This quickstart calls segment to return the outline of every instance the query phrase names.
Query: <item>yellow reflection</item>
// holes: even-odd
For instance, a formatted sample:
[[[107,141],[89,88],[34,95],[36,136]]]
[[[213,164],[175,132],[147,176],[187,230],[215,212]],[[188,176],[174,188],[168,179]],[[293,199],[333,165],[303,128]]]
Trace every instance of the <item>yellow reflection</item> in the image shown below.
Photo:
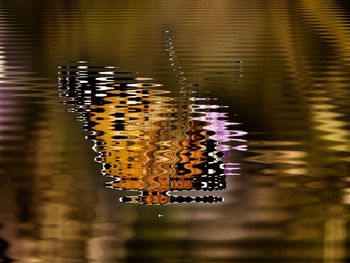
[[[295,87],[299,87],[296,91],[301,97],[307,101],[310,109],[310,117],[313,129],[322,133],[316,134],[317,140],[321,140],[329,150],[348,152],[350,151],[349,145],[350,133],[347,127],[347,123],[343,119],[347,116],[340,112],[341,108],[338,104],[337,97],[341,98],[345,95],[343,82],[346,78],[337,76],[341,71],[332,69],[332,63],[326,63],[325,72],[311,71],[310,65],[316,66],[321,61],[315,61],[309,49],[310,43],[306,42],[302,45],[303,37],[300,43],[294,39],[301,36],[295,33],[295,26],[290,18],[282,13],[277,13],[273,12],[275,21],[274,26],[276,40],[282,44],[284,52],[287,58],[287,62],[296,84]],[[334,1],[327,1],[301,0],[300,5],[301,17],[305,19],[309,27],[331,36],[332,41],[337,47],[336,57],[340,59],[348,58],[350,54],[350,35],[347,27],[346,20],[343,19],[335,5]],[[282,3],[284,10],[289,12],[287,3]],[[343,156],[342,161],[348,161],[348,158]],[[346,62],[342,62],[342,64],[346,65]],[[322,77],[317,78],[318,74]]]
[[[305,16],[310,23],[316,26],[320,26],[328,32],[326,33],[330,35],[337,41],[333,41],[338,47],[339,52],[347,58],[349,57],[350,53],[350,36],[347,23],[341,16],[338,8],[336,8],[336,4],[332,1],[318,0],[303,0],[300,1],[303,12],[305,12]]]

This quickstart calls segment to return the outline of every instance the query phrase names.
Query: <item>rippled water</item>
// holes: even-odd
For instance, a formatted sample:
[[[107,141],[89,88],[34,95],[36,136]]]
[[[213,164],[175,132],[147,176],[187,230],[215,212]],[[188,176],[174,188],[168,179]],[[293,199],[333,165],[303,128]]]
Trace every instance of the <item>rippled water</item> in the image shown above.
[[[223,159],[227,159],[236,149],[246,149],[245,140],[236,137],[244,135],[243,131],[229,129],[239,123],[230,123],[223,106],[210,103],[212,99],[195,97],[195,92],[190,86],[185,84],[181,87],[179,97],[161,96],[170,92],[160,89],[160,84],[139,81],[152,80],[127,72],[117,72],[113,66],[103,67],[90,66],[86,63],[79,63],[75,65],[60,67],[59,79],[61,95],[64,104],[74,105],[69,111],[80,113],[77,119],[85,122],[83,127],[88,133],[87,138],[94,141],[93,148],[99,155],[94,159],[103,165],[102,174],[114,179],[106,183],[107,187],[120,190],[139,191],[139,195],[122,197],[120,201],[129,203],[156,204],[191,202],[202,202],[206,203],[221,202],[223,198],[216,196],[197,196],[171,195],[172,191],[206,190],[211,191],[226,189],[225,175],[234,175],[235,170],[239,169],[239,164],[231,162],[225,163]],[[235,141],[237,145],[232,145]]]
[[[350,198],[350,117],[350,8],[346,1],[324,0],[285,0],[151,1],[64,0],[41,1],[0,1],[0,205],[0,262],[168,262],[348,262],[350,238],[349,210]]]

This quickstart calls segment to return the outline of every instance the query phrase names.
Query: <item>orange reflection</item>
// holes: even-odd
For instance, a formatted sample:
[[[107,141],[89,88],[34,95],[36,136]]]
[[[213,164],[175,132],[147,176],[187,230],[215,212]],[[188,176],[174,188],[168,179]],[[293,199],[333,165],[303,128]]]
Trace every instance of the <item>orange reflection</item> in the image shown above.
[[[168,91],[159,89],[159,84],[138,82],[143,79],[132,73],[114,72],[82,65],[74,67],[63,67],[60,75],[61,95],[70,98],[66,102],[74,105],[73,111],[81,112],[79,118],[85,122],[84,128],[89,132],[88,138],[94,140],[95,144],[93,148],[100,155],[95,159],[103,165],[102,173],[106,176],[112,177],[113,181],[106,183],[107,187],[120,190],[139,191],[140,195],[123,197],[120,201],[133,203],[152,204],[164,204],[182,202],[221,202],[223,198],[215,196],[183,196],[170,194],[171,192],[187,190],[208,191],[222,190],[226,188],[225,175],[231,173],[222,157],[230,148],[229,142],[237,139],[237,130],[230,130],[231,123],[227,120],[227,115],[221,106],[211,104],[209,100],[197,99],[188,93],[183,93],[179,98],[169,97]],[[240,137],[244,132],[238,132]]]

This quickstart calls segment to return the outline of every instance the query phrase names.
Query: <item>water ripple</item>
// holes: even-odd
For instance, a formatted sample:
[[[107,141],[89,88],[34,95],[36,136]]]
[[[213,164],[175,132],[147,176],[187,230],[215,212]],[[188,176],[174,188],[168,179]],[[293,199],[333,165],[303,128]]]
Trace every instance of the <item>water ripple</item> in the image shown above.
[[[167,1],[51,0],[24,1],[12,0],[0,3],[0,249],[0,260],[14,259],[20,262],[262,262],[349,262],[349,162],[349,82],[349,1],[333,0],[268,0]],[[162,206],[131,205],[110,201],[119,196],[140,202],[159,203],[162,198],[195,197],[215,196],[226,200],[214,205],[199,203]],[[57,97],[57,65],[66,65],[69,60],[80,60],[60,69],[72,83],[62,86],[63,99],[71,106],[61,106]],[[226,166],[212,169],[225,177],[209,176],[206,181],[201,174],[210,170],[202,166],[209,161]],[[101,166],[112,186],[121,190],[105,190],[102,176],[96,176]],[[180,167],[187,180],[169,180],[179,175]],[[156,79],[147,78],[122,69],[131,69]],[[132,176],[118,175],[118,168],[128,171]],[[78,121],[61,109],[69,107]],[[116,157],[120,157],[119,167],[110,167]],[[91,162],[94,156],[108,153],[112,156],[96,156],[99,163]],[[79,124],[85,129],[88,142],[84,140]],[[132,162],[133,153],[144,162]],[[154,188],[157,194],[141,191]],[[98,61],[99,67],[85,61]],[[121,67],[106,67],[102,65],[117,65]]]
[[[234,163],[228,163],[224,161],[225,156],[229,156],[232,150],[245,150],[244,132],[236,128],[240,123],[229,122],[226,107],[214,103],[216,99],[196,97],[188,90],[181,89],[179,96],[169,97],[169,91],[159,88],[163,85],[150,82],[151,78],[143,78],[132,72],[117,72],[114,67],[98,67],[83,63],[60,67],[59,80],[60,96],[64,98],[62,102],[73,106],[69,111],[77,113],[77,120],[83,121],[83,127],[89,134],[87,138],[94,141],[93,149],[99,154],[94,160],[103,164],[102,174],[114,179],[105,185],[110,188],[127,191],[139,191],[139,195],[120,198],[122,202],[149,204],[160,204],[190,202],[199,202],[210,203],[223,201],[222,197],[216,196],[187,196],[171,193],[185,190],[208,191],[222,190],[226,188],[225,176],[236,174],[240,164]]]

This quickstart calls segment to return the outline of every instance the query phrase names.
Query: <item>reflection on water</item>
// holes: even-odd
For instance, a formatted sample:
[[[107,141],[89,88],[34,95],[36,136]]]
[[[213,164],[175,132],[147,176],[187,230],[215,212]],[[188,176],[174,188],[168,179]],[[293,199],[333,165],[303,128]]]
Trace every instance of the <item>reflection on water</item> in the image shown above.
[[[350,12],[348,0],[255,0],[177,1],[159,0],[87,0],[71,1],[63,0],[11,1],[0,1],[0,225],[0,262],[10,258],[19,262],[164,262],[168,263],[295,262],[350,262],[350,156],[350,73]],[[115,65],[154,77],[154,81],[115,68],[94,67],[87,63],[71,64],[72,69],[62,68],[60,73],[75,75],[79,71],[91,71],[87,84],[77,77],[65,78],[76,83],[62,85],[62,93],[71,92],[72,96],[62,98],[75,105],[60,105],[57,93],[57,67],[71,61],[85,60],[104,65]],[[147,198],[159,201],[163,198],[216,196],[225,200],[214,204],[192,202],[179,205],[132,205],[116,201],[122,195],[125,201],[143,202]],[[118,176],[118,168],[107,164],[119,164],[115,158],[127,159],[137,153],[144,162],[119,162],[124,170],[136,176]],[[109,106],[126,98],[131,102],[130,109],[147,109],[142,113],[132,112],[121,102],[118,108]],[[208,183],[202,175],[208,175],[211,164],[221,176]],[[90,96],[95,100],[89,104],[88,94],[77,95],[80,89],[107,95],[103,97]],[[171,190],[171,183],[187,183],[193,190]],[[170,180],[176,171],[180,176],[180,167],[190,177],[183,180]],[[114,150],[110,147],[135,147],[135,152]],[[109,112],[123,113],[123,117],[100,113],[102,108]],[[247,151],[235,151],[246,143],[236,139],[247,139]],[[126,180],[147,174],[149,180]],[[156,173],[169,181],[155,183]],[[105,180],[109,182],[109,187],[124,188],[120,190],[104,189]],[[63,110],[72,107],[76,113],[69,114]],[[106,177],[99,176],[102,164]],[[154,193],[146,191],[147,187],[157,188]],[[128,163],[141,169],[127,168]],[[195,145],[192,135],[201,142]],[[146,85],[156,82],[165,86]],[[240,130],[248,131],[243,137]],[[89,66],[78,70],[76,66]],[[124,128],[129,129],[125,138]],[[83,122],[75,121],[74,115]]]
[[[87,138],[94,141],[93,148],[99,155],[94,159],[103,165],[102,174],[114,179],[106,183],[107,187],[120,190],[138,191],[139,195],[126,196],[121,198],[121,202],[148,204],[158,204],[200,202],[208,203],[221,202],[224,198],[217,196],[200,195],[201,191],[218,191],[226,188],[225,176],[236,174],[240,164],[225,162],[225,157],[231,154],[232,149],[245,149],[244,140],[238,137],[244,136],[244,132],[233,128],[240,124],[229,122],[226,107],[217,104],[215,98],[200,98],[195,96],[195,91],[183,88],[178,96],[170,97],[169,91],[162,89],[160,84],[150,83],[152,79],[140,77],[131,72],[120,72],[114,67],[106,67],[90,66],[86,63],[82,62],[74,65],[60,67],[59,78],[60,95],[65,98],[63,103],[75,106],[68,111],[79,113],[76,119],[84,122],[83,129],[88,132]],[[190,195],[172,194],[177,191],[193,191],[197,193]]]

